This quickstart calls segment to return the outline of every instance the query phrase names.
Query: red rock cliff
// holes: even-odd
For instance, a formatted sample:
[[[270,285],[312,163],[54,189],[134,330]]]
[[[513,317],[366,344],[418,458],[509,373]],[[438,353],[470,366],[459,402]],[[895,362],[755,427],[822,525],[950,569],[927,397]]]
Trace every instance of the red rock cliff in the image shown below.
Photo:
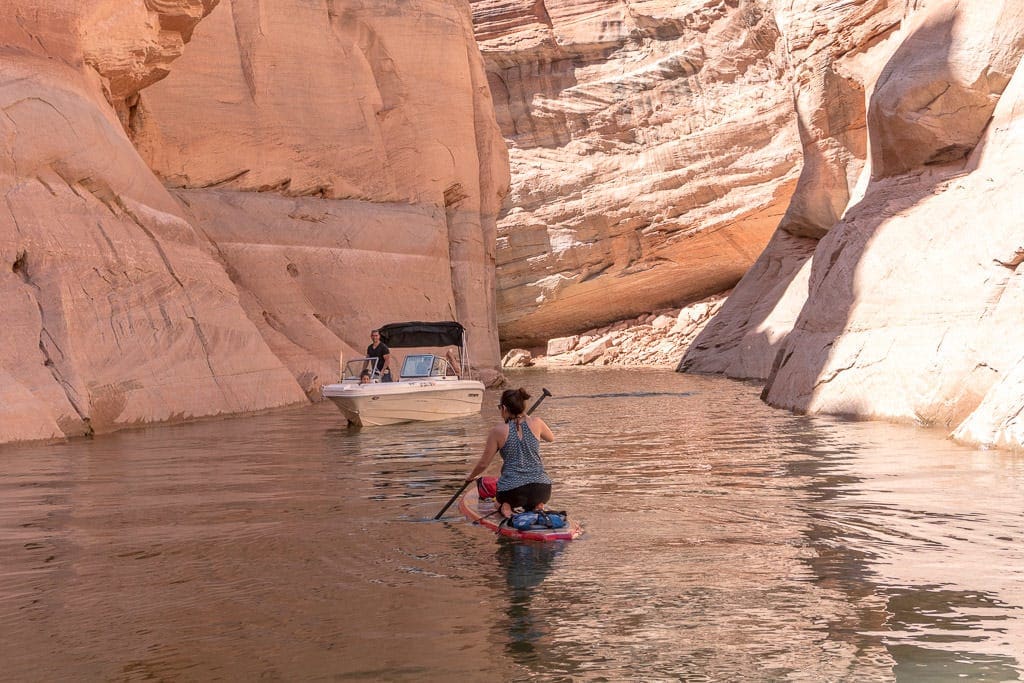
[[[496,367],[498,354],[493,296],[494,217],[507,185],[507,168],[466,6],[458,2],[371,3],[334,1],[284,10],[282,4],[255,0],[92,0],[74,3],[39,0],[13,0],[0,20],[0,247],[0,296],[6,319],[0,337],[0,442],[108,431],[127,425],[256,410],[298,402],[336,372],[338,350],[365,345],[370,327],[401,318],[459,317],[469,328],[477,362]]]
[[[188,208],[191,219],[212,239],[240,291],[243,305],[277,355],[309,389],[336,371],[339,342],[356,349],[366,348],[369,330],[387,322],[408,319],[458,319],[467,327],[474,362],[495,369],[499,361],[493,296],[495,217],[508,185],[507,156],[496,123],[467,7],[453,0],[377,3],[340,0],[313,5],[247,0],[226,0],[204,21],[169,77],[143,93],[130,121],[133,138],[151,166]]]
[[[772,243],[680,364],[684,369],[768,378],[764,396],[772,404],[804,412],[826,412],[943,426],[964,442],[1024,447],[1022,361],[1024,334],[1020,264],[1024,261],[1020,157],[1024,129],[1021,57],[1024,52],[1024,8],[1017,2],[972,3],[940,1],[893,6],[887,3],[860,3],[823,12],[823,2],[791,2],[787,38],[803,51],[808,79],[796,79],[805,156],[816,160],[802,175],[796,196]]]
[[[775,229],[789,201],[799,169],[800,155],[785,44],[773,13],[764,2],[729,2],[472,0],[474,22],[485,59],[499,123],[510,148],[512,190],[498,225],[498,318],[503,345],[529,345],[661,308],[684,303],[731,288],[754,262]]]

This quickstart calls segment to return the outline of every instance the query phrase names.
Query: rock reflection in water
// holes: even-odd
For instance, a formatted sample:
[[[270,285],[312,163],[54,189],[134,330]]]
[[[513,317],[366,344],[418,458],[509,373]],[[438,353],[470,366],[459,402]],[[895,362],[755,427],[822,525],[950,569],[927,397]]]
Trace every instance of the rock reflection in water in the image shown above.
[[[556,484],[552,505],[583,521],[588,532],[578,541],[557,544],[515,543],[464,521],[453,506],[439,523],[432,520],[478,455],[497,394],[486,399],[482,415],[447,422],[350,431],[329,404],[257,417],[146,430],[56,445],[5,447],[0,470],[0,660],[6,680],[156,679],[575,680],[1014,680],[1021,677],[1024,646],[1024,460],[1018,455],[961,449],[935,433],[899,427],[793,416],[762,405],[753,386],[668,372],[526,370],[512,376],[513,385],[554,392],[540,410],[558,437],[543,450]]]

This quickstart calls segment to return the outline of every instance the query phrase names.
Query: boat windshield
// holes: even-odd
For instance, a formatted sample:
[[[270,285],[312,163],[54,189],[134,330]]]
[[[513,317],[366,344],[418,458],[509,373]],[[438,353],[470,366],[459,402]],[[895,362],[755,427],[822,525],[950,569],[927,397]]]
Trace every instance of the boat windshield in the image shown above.
[[[411,354],[406,357],[403,364],[401,375],[404,378],[421,377],[430,377],[434,358],[433,354]]]
[[[441,357],[431,354],[411,354],[406,357],[404,361],[401,373],[401,378],[436,377],[443,377],[449,374],[450,367],[448,361]]]
[[[343,373],[342,380],[349,380],[358,381],[364,371],[368,371],[373,379],[379,379],[380,373],[375,368],[377,358],[357,358],[347,362]]]

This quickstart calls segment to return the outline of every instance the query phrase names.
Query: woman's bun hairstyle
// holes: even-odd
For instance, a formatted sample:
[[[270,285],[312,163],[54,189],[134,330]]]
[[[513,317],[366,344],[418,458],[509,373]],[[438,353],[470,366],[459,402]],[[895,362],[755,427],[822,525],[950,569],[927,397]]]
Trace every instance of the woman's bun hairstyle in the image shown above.
[[[505,406],[509,413],[514,416],[522,414],[525,409],[525,403],[530,398],[530,394],[522,387],[517,389],[509,389],[504,391],[501,398],[501,404]]]

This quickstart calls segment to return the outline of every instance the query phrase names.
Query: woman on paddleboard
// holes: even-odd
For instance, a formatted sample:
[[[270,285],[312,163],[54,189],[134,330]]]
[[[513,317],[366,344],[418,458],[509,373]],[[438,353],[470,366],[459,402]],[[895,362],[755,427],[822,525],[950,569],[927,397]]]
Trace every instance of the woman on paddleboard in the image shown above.
[[[540,446],[538,438],[548,442],[554,442],[554,434],[543,420],[526,414],[525,405],[530,396],[523,388],[504,390],[498,407],[504,423],[492,427],[489,431],[483,453],[464,481],[470,482],[485,471],[497,453],[501,453],[503,464],[497,484],[496,500],[500,505],[500,514],[506,518],[511,516],[513,508],[520,507],[528,511],[542,508],[551,497],[551,481],[544,469],[540,456]]]

